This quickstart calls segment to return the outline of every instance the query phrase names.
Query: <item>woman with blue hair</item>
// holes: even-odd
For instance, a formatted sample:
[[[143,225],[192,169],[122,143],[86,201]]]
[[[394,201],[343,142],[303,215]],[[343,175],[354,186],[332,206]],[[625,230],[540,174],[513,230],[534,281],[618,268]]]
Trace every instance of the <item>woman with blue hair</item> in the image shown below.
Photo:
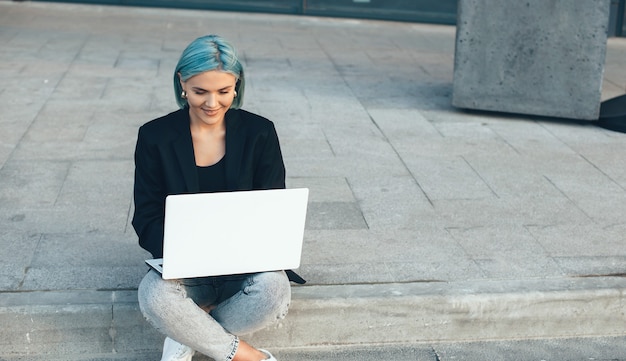
[[[159,259],[163,256],[164,208],[166,195],[173,194],[270,189],[285,188],[285,170],[278,138],[272,122],[258,115],[242,110],[245,80],[243,68],[232,46],[218,35],[207,35],[194,40],[183,52],[174,72],[174,92],[180,109],[140,126],[135,152],[134,214],[132,224],[138,236],[140,246]],[[138,288],[139,305],[143,314],[152,325],[166,336],[161,361],[190,361],[196,350],[218,361],[247,361],[276,360],[268,351],[256,349],[238,337],[257,331],[286,316],[291,297],[289,281],[305,282],[291,271],[266,272],[251,274],[165,280],[155,270],[150,270]],[[229,254],[223,257],[237,257]]]

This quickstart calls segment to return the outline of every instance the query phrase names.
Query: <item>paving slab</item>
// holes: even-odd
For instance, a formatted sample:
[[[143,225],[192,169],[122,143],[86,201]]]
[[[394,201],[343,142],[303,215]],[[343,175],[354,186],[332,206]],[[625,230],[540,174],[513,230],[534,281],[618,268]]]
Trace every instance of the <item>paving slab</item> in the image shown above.
[[[626,252],[626,171],[622,164],[626,137],[587,122],[454,109],[451,103],[456,28],[452,26],[267,14],[0,1],[0,230],[0,359],[148,360],[157,358],[163,337],[145,323],[136,304],[136,288],[146,269],[147,252],[140,249],[130,223],[132,212],[133,151],[139,125],[175,109],[171,72],[182,49],[196,36],[220,32],[237,46],[247,71],[246,108],[274,120],[280,137],[290,187],[310,187],[310,201],[300,273],[309,281],[305,286],[295,286],[293,310],[284,322],[250,338],[253,343],[283,351],[294,347],[344,346],[541,337],[624,336]],[[602,92],[603,100],[626,92],[626,38],[609,38]],[[433,350],[426,348],[404,356],[431,359]],[[321,349],[303,359],[320,360],[330,355]]]

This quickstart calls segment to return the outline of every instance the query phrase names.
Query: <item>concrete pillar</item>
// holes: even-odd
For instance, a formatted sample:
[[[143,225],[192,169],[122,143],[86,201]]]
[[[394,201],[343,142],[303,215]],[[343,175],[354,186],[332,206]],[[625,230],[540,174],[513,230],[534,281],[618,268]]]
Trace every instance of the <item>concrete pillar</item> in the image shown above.
[[[459,0],[453,86],[453,106],[463,108],[597,121],[599,116],[602,83],[605,61],[607,33],[611,0]]]

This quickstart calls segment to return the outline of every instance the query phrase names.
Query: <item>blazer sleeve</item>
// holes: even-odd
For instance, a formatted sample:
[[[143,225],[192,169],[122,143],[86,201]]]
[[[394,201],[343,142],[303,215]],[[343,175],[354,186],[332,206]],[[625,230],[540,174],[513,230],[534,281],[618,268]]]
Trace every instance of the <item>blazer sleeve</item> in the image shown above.
[[[271,126],[266,136],[265,143],[262,147],[262,151],[257,153],[258,159],[257,166],[254,173],[254,183],[253,185],[255,189],[286,189],[285,182],[286,173],[278,138],[274,125],[270,122]],[[289,280],[298,284],[304,284],[307,282],[302,277],[292,270],[285,270]]]
[[[270,125],[265,135],[264,140],[264,144],[260,144],[261,151],[254,154],[257,158],[256,165],[254,172],[253,183],[253,189],[282,189],[286,188],[285,181],[286,174],[278,137],[274,125],[270,121]]]
[[[158,148],[156,144],[151,144],[147,139],[143,126],[139,131],[135,152],[135,168],[134,195],[135,209],[132,224],[138,236],[140,246],[150,252],[154,258],[161,258],[163,251],[163,237],[165,202],[166,191],[161,168],[159,163]]]

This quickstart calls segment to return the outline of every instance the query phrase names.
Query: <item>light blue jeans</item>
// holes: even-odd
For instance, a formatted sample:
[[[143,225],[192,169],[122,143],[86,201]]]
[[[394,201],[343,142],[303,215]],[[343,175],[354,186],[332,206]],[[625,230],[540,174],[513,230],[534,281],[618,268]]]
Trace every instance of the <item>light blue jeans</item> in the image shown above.
[[[231,361],[237,349],[240,335],[248,334],[264,328],[286,316],[291,298],[291,293],[289,281],[284,271],[256,273],[256,274],[172,280],[163,280],[157,272],[150,270],[139,285],[138,294],[139,306],[146,319],[161,333],[210,357],[217,361]],[[204,310],[209,307],[213,307],[209,313]]]

